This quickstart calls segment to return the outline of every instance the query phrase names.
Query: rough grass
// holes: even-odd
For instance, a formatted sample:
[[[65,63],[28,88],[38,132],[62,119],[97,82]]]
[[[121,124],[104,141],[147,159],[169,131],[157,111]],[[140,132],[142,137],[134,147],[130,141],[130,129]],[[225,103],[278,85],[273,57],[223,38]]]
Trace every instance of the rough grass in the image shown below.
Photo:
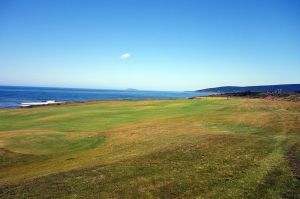
[[[195,100],[157,100],[135,101],[104,101],[25,109],[0,109],[0,156],[0,198],[300,198],[300,184],[298,176],[299,164],[300,102],[266,101],[262,99],[244,99],[202,98]]]

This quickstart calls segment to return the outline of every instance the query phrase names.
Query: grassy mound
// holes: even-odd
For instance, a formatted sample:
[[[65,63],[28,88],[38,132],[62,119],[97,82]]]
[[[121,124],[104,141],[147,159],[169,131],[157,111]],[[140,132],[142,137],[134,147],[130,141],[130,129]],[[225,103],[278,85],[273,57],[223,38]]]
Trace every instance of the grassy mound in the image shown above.
[[[47,154],[60,153],[73,152],[87,149],[94,148],[100,143],[104,141],[104,137],[81,136],[77,136],[65,134],[32,134],[28,135],[18,135],[10,138],[6,141],[7,145],[6,149],[14,152],[18,152],[26,154]]]

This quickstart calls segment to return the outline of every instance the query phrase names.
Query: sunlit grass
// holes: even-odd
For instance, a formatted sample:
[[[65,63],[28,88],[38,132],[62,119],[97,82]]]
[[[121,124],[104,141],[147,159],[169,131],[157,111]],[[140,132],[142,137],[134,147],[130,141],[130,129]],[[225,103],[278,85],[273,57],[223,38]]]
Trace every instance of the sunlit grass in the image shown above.
[[[16,198],[78,198],[272,198],[299,198],[299,181],[295,176],[295,160],[299,159],[298,147],[292,163],[286,155],[292,146],[299,143],[300,123],[300,104],[296,102],[270,101],[255,99],[202,98],[195,100],[157,100],[135,101],[104,101],[25,109],[0,109],[0,143],[1,149],[0,179],[1,189],[0,196]]]

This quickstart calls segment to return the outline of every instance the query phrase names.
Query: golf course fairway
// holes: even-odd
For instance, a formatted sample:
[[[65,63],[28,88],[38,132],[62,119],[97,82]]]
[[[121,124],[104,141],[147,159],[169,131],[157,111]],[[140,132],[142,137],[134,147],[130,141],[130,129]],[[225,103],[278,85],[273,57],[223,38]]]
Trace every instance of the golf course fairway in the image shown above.
[[[202,97],[197,99],[117,101],[99,101],[20,109],[0,109],[0,198],[204,198],[300,198],[300,102],[277,100],[210,97]]]

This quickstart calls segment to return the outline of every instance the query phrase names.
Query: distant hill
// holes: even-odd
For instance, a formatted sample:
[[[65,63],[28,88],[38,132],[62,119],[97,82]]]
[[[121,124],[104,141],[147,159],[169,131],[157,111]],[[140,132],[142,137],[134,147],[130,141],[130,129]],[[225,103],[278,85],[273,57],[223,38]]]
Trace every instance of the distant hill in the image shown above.
[[[211,88],[196,90],[196,92],[203,92],[222,93],[231,93],[248,91],[257,92],[272,92],[280,90],[280,91],[285,92],[293,92],[300,91],[300,84],[285,84],[281,85],[271,85],[253,86],[247,86],[243,87],[235,86],[228,86]]]
[[[138,89],[131,88],[127,88],[126,91],[138,91]]]

